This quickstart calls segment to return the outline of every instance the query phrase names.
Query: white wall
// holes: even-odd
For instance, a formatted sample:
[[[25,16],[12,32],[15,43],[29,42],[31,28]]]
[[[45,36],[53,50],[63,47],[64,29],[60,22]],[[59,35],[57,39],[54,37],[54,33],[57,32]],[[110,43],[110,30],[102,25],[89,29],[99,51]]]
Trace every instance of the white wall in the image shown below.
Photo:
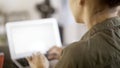
[[[28,11],[26,12],[30,13],[31,19],[34,18],[32,19],[37,18],[39,17],[39,16],[38,12],[37,14],[35,10],[34,11],[35,4],[44,2],[44,0],[0,0],[0,11],[1,11],[8,14],[14,12],[19,12]]]
[[[1,11],[8,14],[14,12],[20,12],[27,11],[30,15],[31,19],[38,19],[40,15],[35,9],[35,5],[38,4],[42,3],[46,0],[0,0],[0,11]],[[60,11],[59,13],[61,6],[61,0],[51,0],[51,3],[54,8],[58,10],[57,11],[53,16],[54,18],[55,16],[58,20],[59,16]]]
[[[78,23],[74,24],[76,23],[70,23],[72,24],[68,24],[64,25],[63,32],[63,42],[64,40],[63,44],[66,45],[67,45],[74,42],[79,41],[82,37],[87,31],[87,29],[84,24],[76,24]]]
[[[62,0],[62,8],[61,21],[62,23],[61,24],[63,25],[71,23],[75,23],[74,17],[73,16],[69,8],[68,0]]]

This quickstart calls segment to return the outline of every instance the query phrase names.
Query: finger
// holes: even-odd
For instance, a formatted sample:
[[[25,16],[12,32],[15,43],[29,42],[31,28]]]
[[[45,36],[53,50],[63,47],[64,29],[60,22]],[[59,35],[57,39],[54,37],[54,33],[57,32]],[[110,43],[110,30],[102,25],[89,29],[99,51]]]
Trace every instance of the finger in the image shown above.
[[[36,55],[40,57],[42,54],[39,52],[35,53],[38,54]]]
[[[32,57],[26,57],[27,61],[30,62],[32,61]]]
[[[44,58],[45,56],[39,52],[38,51],[37,56],[41,58],[40,59],[44,60]]]
[[[36,54],[34,52],[32,55],[32,58],[35,58],[36,56]]]
[[[41,62],[46,62],[47,58],[42,54],[40,52],[37,53],[38,55],[39,58],[40,56]]]

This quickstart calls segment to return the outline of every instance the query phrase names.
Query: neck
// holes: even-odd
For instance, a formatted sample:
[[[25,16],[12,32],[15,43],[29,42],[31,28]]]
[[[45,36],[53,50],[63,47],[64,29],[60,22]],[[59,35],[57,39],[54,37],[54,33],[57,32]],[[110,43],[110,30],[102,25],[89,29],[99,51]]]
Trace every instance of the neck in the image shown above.
[[[90,29],[95,25],[98,23],[100,23],[105,20],[112,17],[116,17],[117,16],[117,12],[107,11],[104,11],[100,12],[96,14],[91,15],[86,12],[85,14],[87,15],[84,16],[85,20],[84,20],[86,25],[88,29]]]

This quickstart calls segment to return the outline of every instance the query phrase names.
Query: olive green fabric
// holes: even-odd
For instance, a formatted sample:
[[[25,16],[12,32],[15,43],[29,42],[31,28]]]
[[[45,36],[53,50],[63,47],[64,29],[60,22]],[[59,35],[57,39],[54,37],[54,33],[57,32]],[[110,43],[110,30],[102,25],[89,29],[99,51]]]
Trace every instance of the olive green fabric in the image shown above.
[[[64,49],[60,60],[58,64],[57,64],[55,68],[120,68],[120,18],[118,17],[113,17],[115,18],[111,18],[106,20],[101,23],[97,24],[86,33],[81,40],[70,45]]]

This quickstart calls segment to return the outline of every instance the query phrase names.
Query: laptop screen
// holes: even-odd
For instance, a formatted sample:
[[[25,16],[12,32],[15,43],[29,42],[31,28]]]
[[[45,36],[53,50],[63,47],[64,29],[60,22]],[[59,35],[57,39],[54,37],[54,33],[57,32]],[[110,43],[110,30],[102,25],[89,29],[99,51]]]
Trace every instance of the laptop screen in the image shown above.
[[[15,49],[15,53],[17,54],[33,51],[42,51],[40,52],[45,53],[48,47],[49,49],[50,45],[55,45],[57,44],[56,41],[57,40],[54,33],[55,33],[54,31],[53,24],[43,24],[41,25],[36,25],[26,26],[28,25],[24,26],[18,27],[12,29],[12,33],[13,41],[15,42],[13,42]]]
[[[46,53],[48,50],[49,49],[53,46],[55,45],[60,46],[61,46],[61,43],[59,35],[56,35],[59,33],[58,30],[57,31],[54,24],[56,23],[44,23],[40,24],[28,24],[16,25],[9,28],[11,37],[8,38],[11,38],[9,42],[12,42],[12,46],[11,44],[10,48],[13,47],[12,50],[14,47],[14,54],[17,55],[25,54],[26,52],[26,54],[36,52]]]

